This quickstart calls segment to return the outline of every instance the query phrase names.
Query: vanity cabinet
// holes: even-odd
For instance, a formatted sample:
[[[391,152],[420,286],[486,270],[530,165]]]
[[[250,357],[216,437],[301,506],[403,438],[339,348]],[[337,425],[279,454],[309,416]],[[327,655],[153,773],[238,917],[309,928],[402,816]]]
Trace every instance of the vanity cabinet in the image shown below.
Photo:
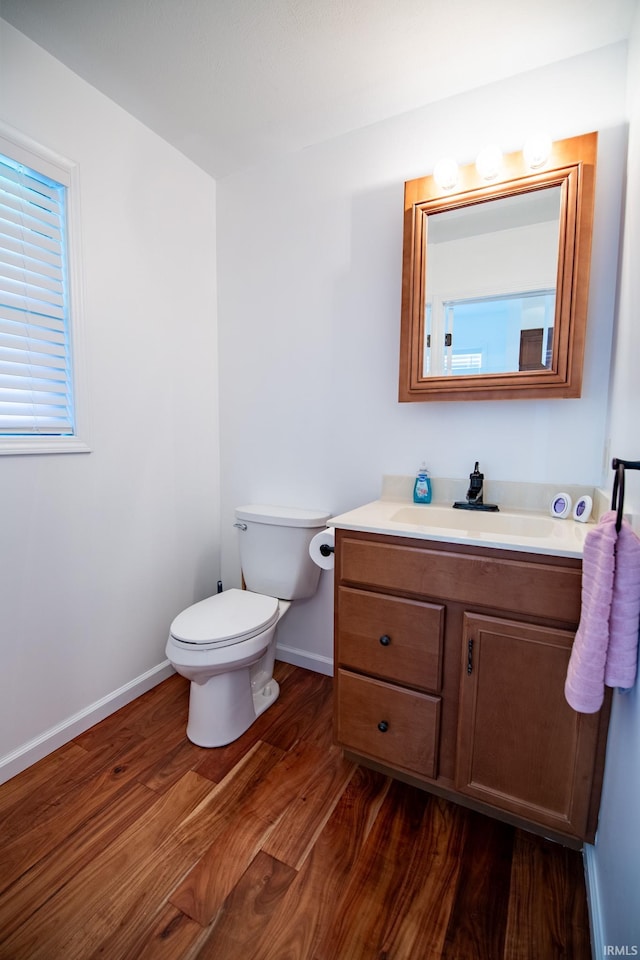
[[[573,639],[580,615],[581,560],[468,546],[337,529],[336,534],[335,664],[336,668],[335,739],[352,758],[425,789],[576,847],[594,838],[601,783],[609,699],[598,715],[577,714],[564,700],[564,682]]]

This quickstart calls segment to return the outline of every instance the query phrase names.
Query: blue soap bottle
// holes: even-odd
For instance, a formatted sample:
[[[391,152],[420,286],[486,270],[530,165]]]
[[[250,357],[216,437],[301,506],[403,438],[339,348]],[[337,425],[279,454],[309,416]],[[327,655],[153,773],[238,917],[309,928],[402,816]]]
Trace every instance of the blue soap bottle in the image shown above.
[[[430,478],[425,464],[423,463],[419,470],[414,484],[413,499],[415,503],[430,503],[432,498],[432,491]]]

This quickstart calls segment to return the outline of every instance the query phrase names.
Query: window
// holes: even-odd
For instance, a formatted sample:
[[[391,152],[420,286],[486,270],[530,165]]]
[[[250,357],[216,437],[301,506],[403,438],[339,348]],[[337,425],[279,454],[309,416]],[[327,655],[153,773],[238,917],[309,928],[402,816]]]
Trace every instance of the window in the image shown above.
[[[522,292],[488,295],[440,301],[444,323],[440,343],[444,339],[441,372],[446,375],[497,374],[522,371],[550,369],[552,365],[553,343],[553,327],[555,311],[555,291],[551,289],[532,289]]]
[[[89,447],[79,436],[78,357],[80,338],[77,253],[73,250],[72,219],[76,186],[74,165],[4,129],[0,130],[0,453],[40,453],[88,451]]]

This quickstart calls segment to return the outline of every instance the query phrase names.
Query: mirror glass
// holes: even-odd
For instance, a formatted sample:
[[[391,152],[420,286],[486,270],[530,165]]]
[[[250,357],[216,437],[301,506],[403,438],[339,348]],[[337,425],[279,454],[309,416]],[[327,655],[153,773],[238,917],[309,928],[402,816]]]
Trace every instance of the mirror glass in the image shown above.
[[[519,194],[471,206],[428,214],[425,290],[425,324],[423,376],[459,376],[550,369],[552,364],[561,197],[561,187],[553,186],[538,191]]]
[[[533,170],[521,152],[505,155],[501,172],[488,183],[472,163],[460,169],[454,190],[442,189],[431,176],[405,182],[405,194],[399,400],[404,401],[435,400],[569,398],[580,397],[585,343],[594,198],[597,136],[596,132],[553,143],[550,156]]]

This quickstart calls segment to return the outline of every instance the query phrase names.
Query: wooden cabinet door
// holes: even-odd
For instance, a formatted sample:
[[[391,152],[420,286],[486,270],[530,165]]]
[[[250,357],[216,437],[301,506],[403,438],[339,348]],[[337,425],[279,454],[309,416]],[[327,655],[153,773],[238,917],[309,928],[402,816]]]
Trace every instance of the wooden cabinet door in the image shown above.
[[[456,788],[463,793],[537,823],[585,838],[598,730],[598,715],[577,714],[564,699],[564,683],[574,633],[495,618],[465,614],[456,771]]]

